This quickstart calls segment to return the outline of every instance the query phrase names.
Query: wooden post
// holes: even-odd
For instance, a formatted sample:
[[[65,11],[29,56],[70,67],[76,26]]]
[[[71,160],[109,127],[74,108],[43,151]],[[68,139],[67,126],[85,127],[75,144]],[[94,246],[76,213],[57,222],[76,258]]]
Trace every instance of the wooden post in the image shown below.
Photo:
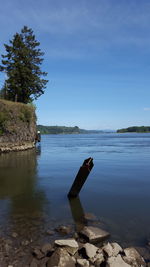
[[[93,158],[90,158],[86,159],[83,163],[83,164],[80,168],[77,175],[69,192],[68,195],[69,199],[71,197],[77,197],[77,196],[82,188],[82,187],[84,184],[90,172],[94,165],[93,162]]]

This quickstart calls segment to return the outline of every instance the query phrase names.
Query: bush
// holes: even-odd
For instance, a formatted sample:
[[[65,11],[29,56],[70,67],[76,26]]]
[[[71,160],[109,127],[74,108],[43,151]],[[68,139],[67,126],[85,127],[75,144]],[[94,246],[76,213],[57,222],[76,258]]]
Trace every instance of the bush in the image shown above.
[[[30,121],[32,117],[32,111],[28,108],[30,107],[21,107],[20,113],[21,111],[19,118],[20,116],[20,119],[24,122],[30,122]]]
[[[0,112],[0,134],[3,134],[6,123],[6,122],[8,119],[8,114],[5,112]]]

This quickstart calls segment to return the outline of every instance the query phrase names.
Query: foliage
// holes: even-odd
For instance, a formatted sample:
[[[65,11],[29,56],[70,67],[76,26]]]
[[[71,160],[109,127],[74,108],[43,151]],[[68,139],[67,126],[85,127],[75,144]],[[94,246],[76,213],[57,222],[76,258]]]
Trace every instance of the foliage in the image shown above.
[[[24,122],[30,122],[30,121],[32,117],[32,113],[30,109],[28,107],[24,106],[22,108],[21,106],[20,113],[20,119]]]
[[[120,129],[117,130],[117,133],[120,133],[131,132],[129,133],[133,132],[142,133],[146,132],[150,132],[150,126],[133,126],[131,127]]]
[[[32,30],[26,26],[24,26],[20,33],[16,33],[10,41],[10,45],[4,44],[6,52],[6,55],[2,55],[2,64],[0,67],[0,71],[7,73],[7,78],[2,89],[1,95],[6,99],[18,102],[27,103],[34,99],[37,99],[40,95],[44,93],[44,90],[48,81],[42,78],[48,74],[41,71],[40,66],[43,60],[42,56],[45,54],[38,48],[40,43],[36,41],[35,36]]]
[[[7,112],[1,112],[0,110],[0,133],[1,135],[4,131],[5,126],[7,119],[8,121],[8,116]]]

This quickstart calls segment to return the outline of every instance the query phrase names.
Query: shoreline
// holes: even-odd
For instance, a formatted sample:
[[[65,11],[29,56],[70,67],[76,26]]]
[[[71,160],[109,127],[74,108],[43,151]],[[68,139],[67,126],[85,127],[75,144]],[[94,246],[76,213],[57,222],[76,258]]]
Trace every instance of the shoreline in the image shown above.
[[[25,240],[20,243],[18,241],[19,237],[17,233],[13,232],[12,235],[12,239],[0,238],[0,266],[5,267],[55,267],[53,266],[62,267],[105,267],[103,266],[110,267],[149,267],[150,265],[150,243],[149,243],[139,251],[136,247],[130,247],[122,248],[116,241],[109,241],[110,234],[98,227],[92,226],[84,226],[81,230],[77,232],[73,230],[68,226],[63,225],[51,230],[47,231],[47,235],[49,235],[49,242],[43,243],[37,245],[30,240]],[[57,232],[57,238],[51,240],[52,236]]]
[[[15,142],[17,143],[5,142],[7,143],[0,144],[0,153],[13,152],[19,151],[23,151],[29,149],[35,148],[35,142]]]

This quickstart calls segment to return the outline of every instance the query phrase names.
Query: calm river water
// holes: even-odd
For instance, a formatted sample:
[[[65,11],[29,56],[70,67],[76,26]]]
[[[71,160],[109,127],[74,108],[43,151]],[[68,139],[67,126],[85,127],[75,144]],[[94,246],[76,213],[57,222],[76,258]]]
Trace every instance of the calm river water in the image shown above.
[[[77,216],[80,220],[80,213],[91,213],[95,215],[99,226],[107,230],[111,233],[111,239],[120,242],[123,246],[130,245],[142,245],[150,235],[150,214],[149,210],[150,200],[150,134],[84,134],[80,135],[42,135],[41,145],[38,144],[36,149],[20,152],[15,152],[0,155],[0,236],[11,236],[13,232],[17,233],[20,239],[33,239],[36,243],[47,237],[45,232],[62,224],[68,224],[78,227],[75,223]],[[94,166],[80,194],[80,200],[79,198],[73,207],[68,200],[67,194],[79,168],[82,164],[84,159],[92,156],[94,160]]]

